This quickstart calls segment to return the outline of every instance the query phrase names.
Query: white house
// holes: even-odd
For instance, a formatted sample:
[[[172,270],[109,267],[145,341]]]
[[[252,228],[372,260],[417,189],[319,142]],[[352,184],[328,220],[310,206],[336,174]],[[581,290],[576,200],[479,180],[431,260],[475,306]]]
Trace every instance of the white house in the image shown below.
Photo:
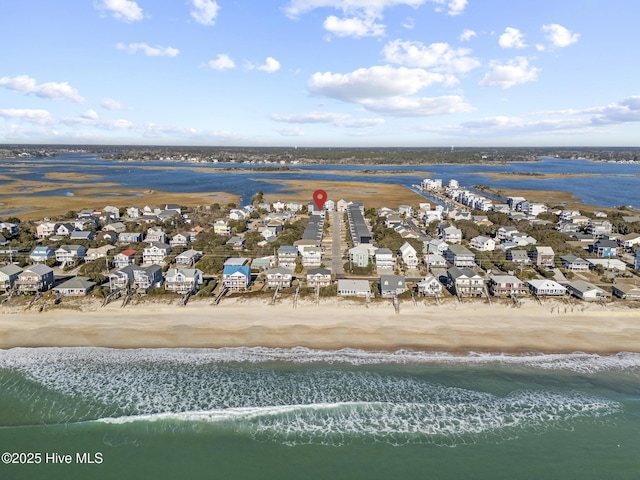
[[[55,251],[55,255],[56,261],[62,264],[73,263],[77,261],[85,258],[86,254],[86,248],[81,245],[63,245]]]
[[[527,283],[529,287],[531,293],[538,296],[561,296],[566,294],[566,288],[553,280],[545,279],[540,280],[536,279],[537,280],[529,280]]]
[[[309,269],[307,273],[307,285],[310,287],[317,287],[315,286],[324,287],[331,285],[331,270],[324,268],[316,268],[312,269]]]
[[[494,251],[496,245],[494,239],[483,236],[477,236],[470,240],[470,246],[480,251]]]
[[[369,297],[371,294],[371,288],[368,280],[338,279],[338,295],[343,296]]]
[[[155,264],[159,265],[163,264],[165,257],[170,253],[171,249],[169,245],[159,242],[154,242],[148,247],[144,248],[143,253],[143,264]]]
[[[587,301],[593,301],[606,300],[610,298],[611,294],[596,286],[588,282],[581,280],[576,280],[568,284],[567,288],[573,295],[582,300]]]
[[[424,296],[438,296],[442,295],[442,284],[432,275],[428,275],[422,280],[417,284],[417,289],[418,293]]]
[[[315,247],[311,246],[303,249],[301,254],[302,260],[302,265],[305,267],[319,267],[322,262],[322,247]]]
[[[404,264],[409,268],[417,268],[419,261],[416,249],[412,245],[406,242],[399,248],[399,254],[402,258]]]
[[[285,288],[290,287],[293,279],[293,270],[288,268],[279,267],[275,267],[270,269],[265,272],[266,280],[266,284],[268,288]]]
[[[377,269],[395,269],[396,263],[395,257],[390,249],[386,248],[378,248],[375,253],[375,261]]]
[[[198,269],[178,268],[169,268],[165,275],[165,290],[181,294],[185,294],[189,292],[197,292],[200,286],[203,282],[203,272]]]

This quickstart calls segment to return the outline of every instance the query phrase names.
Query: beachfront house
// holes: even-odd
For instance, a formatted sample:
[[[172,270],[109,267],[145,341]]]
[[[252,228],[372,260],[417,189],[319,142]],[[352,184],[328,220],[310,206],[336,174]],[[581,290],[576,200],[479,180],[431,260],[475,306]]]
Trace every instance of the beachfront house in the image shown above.
[[[58,294],[64,296],[86,296],[95,287],[96,283],[90,280],[88,277],[77,276],[68,280],[53,288],[53,291]]]
[[[568,254],[560,257],[562,263],[562,267],[568,270],[575,272],[581,272],[588,271],[590,264],[585,260],[572,254]]]
[[[223,269],[223,286],[233,291],[246,290],[251,282],[250,265],[226,265]]]
[[[584,301],[598,301],[607,300],[612,296],[608,292],[586,281],[580,280],[575,280],[567,285],[567,288],[570,293],[576,297]]]
[[[368,280],[338,279],[338,287],[337,289],[338,295],[343,296],[370,297],[371,293],[371,288]]]
[[[163,281],[162,268],[158,265],[141,266],[129,265],[108,275],[110,291],[114,291],[120,289],[125,289],[129,287],[133,290],[139,293],[145,293],[151,288],[156,288],[161,286]]]
[[[54,284],[54,269],[42,264],[29,267],[19,274],[18,278],[15,282],[15,286],[18,292],[23,293],[37,293],[46,291],[52,288]]]
[[[183,266],[187,267],[192,266],[203,256],[203,252],[192,249],[190,249],[176,256],[175,259],[176,265]]]
[[[547,279],[536,279],[534,280],[530,280],[526,283],[529,287],[531,294],[538,296],[564,296],[567,292],[566,288],[557,282],[553,280]]]
[[[416,249],[412,245],[407,242],[405,242],[400,248],[398,252],[401,257],[404,264],[407,268],[417,268],[419,261]]]
[[[143,264],[155,264],[159,265],[163,264],[166,256],[170,253],[171,249],[169,245],[159,242],[153,242],[150,246],[143,249]]]
[[[618,297],[625,300],[640,300],[640,286],[629,282],[617,282],[612,285],[612,293]]]
[[[306,278],[308,286],[314,288],[318,286],[321,287],[325,287],[331,285],[331,270],[324,268],[314,268],[308,270]]]
[[[132,249],[128,249],[114,255],[113,262],[114,267],[120,269],[135,263],[136,250]]]
[[[473,253],[465,247],[461,245],[454,244],[449,246],[446,252],[446,260],[455,267],[461,268],[464,267],[471,267],[475,266],[475,254]]]
[[[416,288],[418,293],[424,296],[441,296],[443,287],[441,283],[432,275],[428,275],[423,279],[417,283]]]
[[[12,289],[19,275],[23,270],[15,264],[10,264],[0,268],[0,291],[4,292],[8,291]]]
[[[447,270],[448,288],[454,292],[460,297],[465,297],[482,296],[485,292],[485,285],[484,281],[480,275],[470,268],[466,267],[461,268],[453,266]]]
[[[265,272],[266,282],[267,288],[285,288],[290,287],[293,279],[293,270],[288,268],[279,267],[275,267],[270,269]]]
[[[295,246],[287,245],[283,245],[277,250],[278,264],[280,267],[293,269],[296,267],[298,255],[298,250]]]
[[[407,290],[405,279],[403,276],[395,275],[381,275],[379,281],[379,292],[383,298],[389,298],[397,296],[403,293]]]
[[[535,265],[540,266],[551,266],[551,267],[555,265],[555,253],[551,247],[547,246],[536,246],[533,253],[533,258]]]
[[[524,295],[528,294],[528,290],[523,281],[512,275],[494,275],[490,277],[488,284],[491,294],[495,296],[505,296]]]
[[[48,246],[37,246],[30,252],[29,259],[34,263],[46,263],[50,259],[55,258],[55,254],[53,250]]]
[[[82,245],[63,245],[55,251],[55,255],[56,261],[64,266],[65,265],[73,264],[80,260],[84,259],[86,255],[86,248]]]
[[[165,290],[171,292],[180,294],[195,293],[199,290],[200,286],[203,282],[203,272],[196,268],[169,268],[166,273],[164,282]]]

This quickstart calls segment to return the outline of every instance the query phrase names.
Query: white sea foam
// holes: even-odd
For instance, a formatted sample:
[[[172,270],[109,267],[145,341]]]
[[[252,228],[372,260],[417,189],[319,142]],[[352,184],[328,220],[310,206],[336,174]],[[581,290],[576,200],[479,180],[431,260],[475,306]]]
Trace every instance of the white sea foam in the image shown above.
[[[342,403],[291,405],[222,409],[173,413],[163,413],[100,419],[99,422],[118,425],[140,422],[157,424],[173,430],[176,423],[203,423],[226,427],[236,432],[245,433],[258,440],[279,442],[289,445],[311,444],[342,445],[359,439],[366,442],[380,442],[398,445],[412,443],[429,443],[452,446],[490,437],[496,440],[514,438],[524,432],[541,432],[549,428],[569,428],[575,422],[583,419],[606,416],[618,412],[618,404],[577,396],[541,395],[528,392],[521,392],[505,398],[486,398],[484,404],[468,403],[443,404],[430,403],[346,402]]]
[[[402,350],[391,352],[368,351],[356,349],[318,350],[299,347],[289,349],[258,347],[247,347],[208,349],[134,349],[124,350],[88,347],[84,348],[46,348],[16,348],[8,350],[0,350],[0,368],[28,369],[47,363],[69,363],[98,362],[104,364],[123,364],[153,362],[198,365],[209,364],[286,362],[300,364],[312,364],[316,363],[358,365],[397,364],[433,364],[464,365],[481,364],[518,365],[549,370],[564,370],[582,373],[596,373],[602,371],[619,371],[640,372],[640,354],[624,352],[611,355],[602,355],[577,352],[569,354],[534,354],[514,355],[470,352],[466,355],[458,355],[441,352],[429,352]]]
[[[38,348],[0,350],[0,368],[22,373],[29,383],[13,375],[0,375],[0,392],[23,398],[33,406],[34,422],[73,422],[99,419],[110,424],[143,422],[162,428],[173,428],[186,422],[225,428],[262,440],[278,441],[286,444],[319,443],[337,446],[358,437],[365,441],[393,443],[434,443],[452,445],[474,441],[485,436],[499,439],[512,438],[523,431],[541,431],[549,427],[570,428],[577,421],[609,416],[623,409],[618,402],[575,391],[545,391],[538,384],[531,389],[496,395],[475,386],[467,388],[442,385],[411,369],[397,366],[495,364],[584,372],[615,371],[638,372],[640,354],[601,356],[587,354],[519,356],[472,354],[466,356],[406,351],[386,353],[355,350],[319,351],[300,348],[290,349],[242,348],[231,349],[119,350],[95,348]],[[391,369],[366,366],[389,364]]]

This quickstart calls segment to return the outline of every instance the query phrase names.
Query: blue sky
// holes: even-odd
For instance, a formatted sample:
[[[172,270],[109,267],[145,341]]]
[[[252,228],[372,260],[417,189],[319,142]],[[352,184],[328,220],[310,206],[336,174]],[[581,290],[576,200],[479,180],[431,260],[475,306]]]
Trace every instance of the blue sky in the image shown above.
[[[640,2],[629,0],[539,0],[535,2],[506,0],[71,0],[24,0],[2,3],[0,25],[0,143],[66,143],[178,145],[311,146],[639,146],[640,92],[635,34],[640,13]]]

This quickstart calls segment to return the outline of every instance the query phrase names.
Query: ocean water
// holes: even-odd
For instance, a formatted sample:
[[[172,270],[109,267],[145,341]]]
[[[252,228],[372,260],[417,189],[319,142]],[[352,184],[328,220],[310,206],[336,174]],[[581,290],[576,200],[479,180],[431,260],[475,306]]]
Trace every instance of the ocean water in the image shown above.
[[[307,479],[571,479],[640,479],[640,355],[625,353],[608,356],[583,354],[514,356],[479,354],[463,355],[402,351],[387,353],[352,350],[328,351],[262,348],[121,350],[90,348],[0,349],[0,454],[10,453],[9,463],[0,463],[0,479],[134,478]],[[68,454],[71,464],[59,463]]]

